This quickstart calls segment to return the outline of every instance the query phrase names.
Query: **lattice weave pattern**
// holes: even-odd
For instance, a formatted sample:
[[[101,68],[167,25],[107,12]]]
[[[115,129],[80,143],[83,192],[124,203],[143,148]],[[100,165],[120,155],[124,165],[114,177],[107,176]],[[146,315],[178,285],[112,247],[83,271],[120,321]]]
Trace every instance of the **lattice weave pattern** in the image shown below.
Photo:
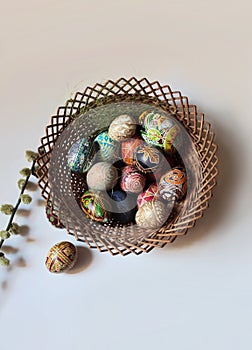
[[[149,82],[146,78],[138,80],[134,78],[128,79],[122,78],[114,82],[110,80],[103,85],[98,83],[93,87],[87,87],[83,93],[78,92],[73,99],[69,100],[64,107],[59,108],[56,115],[52,117],[51,123],[46,129],[46,134],[41,140],[41,145],[38,150],[39,155],[38,164],[39,185],[42,191],[42,196],[48,201],[54,201],[54,210],[64,224],[68,232],[78,239],[87,243],[89,247],[96,248],[100,251],[108,251],[113,255],[118,254],[125,255],[131,253],[139,254],[150,251],[155,247],[162,247],[168,243],[173,242],[177,236],[186,234],[187,230],[195,225],[196,220],[202,217],[204,211],[208,206],[208,202],[212,195],[212,189],[216,185],[217,167],[218,160],[216,154],[217,147],[214,142],[214,134],[211,129],[210,124],[204,121],[204,114],[198,113],[195,105],[190,105],[187,97],[182,96],[180,92],[171,90],[170,86],[161,86],[159,82]],[[97,231],[95,225],[90,229],[81,229],[80,225],[73,224],[65,207],[61,207],[57,201],[52,196],[49,178],[50,160],[56,142],[62,133],[80,114],[100,106],[120,101],[127,102],[138,102],[150,104],[172,114],[186,129],[194,145],[200,164],[202,174],[195,189],[187,200],[186,204],[181,207],[180,215],[169,224],[147,235],[138,235],[136,239],[130,238],[129,230],[134,230],[134,227],[121,228],[118,232],[112,232],[111,227],[104,227],[102,233]],[[72,179],[74,188],[79,186],[78,176]]]

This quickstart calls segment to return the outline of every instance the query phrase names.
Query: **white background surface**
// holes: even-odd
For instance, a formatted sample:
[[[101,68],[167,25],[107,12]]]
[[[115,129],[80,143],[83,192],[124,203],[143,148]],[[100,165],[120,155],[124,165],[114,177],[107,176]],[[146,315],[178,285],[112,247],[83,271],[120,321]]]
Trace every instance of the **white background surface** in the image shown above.
[[[85,268],[81,272],[54,276],[48,273],[44,266],[45,255],[53,244],[63,239],[75,240],[65,232],[55,229],[46,221],[39,191],[32,194],[34,199],[29,216],[16,217],[18,222],[29,227],[24,236],[11,239],[7,244],[16,247],[16,253],[8,253],[12,263],[11,270],[0,269],[0,349],[96,349],[170,349],[174,350],[195,349],[252,349],[252,293],[251,164],[252,141],[251,101],[252,35],[251,18],[252,6],[249,0],[176,1],[120,0],[96,1],[30,1],[0,1],[0,158],[1,162],[0,183],[0,203],[14,203],[18,194],[16,184],[19,169],[25,166],[24,150],[37,148],[52,114],[75,92],[95,83],[124,76],[147,77],[182,91],[204,113],[216,132],[216,141],[219,145],[219,185],[204,217],[188,235],[179,239],[171,246],[141,256],[113,257],[93,251],[86,251]],[[2,229],[7,217],[1,217]]]

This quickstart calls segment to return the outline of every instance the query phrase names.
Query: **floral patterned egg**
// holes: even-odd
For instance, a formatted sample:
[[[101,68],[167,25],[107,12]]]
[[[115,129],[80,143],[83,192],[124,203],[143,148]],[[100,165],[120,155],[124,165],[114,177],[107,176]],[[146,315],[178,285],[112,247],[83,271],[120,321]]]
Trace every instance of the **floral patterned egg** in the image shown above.
[[[144,144],[144,145],[138,147],[135,151],[133,156],[135,167],[136,165],[137,169],[144,173],[146,173],[155,172],[161,164],[163,157],[160,151],[156,148],[149,145]]]
[[[87,174],[87,183],[89,188],[95,190],[103,191],[107,190],[111,190],[116,184],[118,180],[118,172],[116,168],[112,165],[110,163],[104,162],[99,162],[95,164],[94,164]]]
[[[99,151],[98,154],[100,159],[103,161],[114,161],[118,156],[119,144],[111,138],[109,136],[108,131],[101,132],[94,140],[95,143],[96,141],[99,147]]]
[[[136,214],[135,220],[138,226],[148,229],[155,229],[159,228],[164,224],[168,217],[170,213],[167,213],[167,209],[165,205],[160,201],[150,201],[139,208]]]
[[[125,163],[129,165],[133,165],[134,163],[133,157],[135,149],[144,143],[143,139],[139,136],[136,136],[132,138],[122,142],[121,147],[121,152],[122,158]]]
[[[141,134],[144,140],[148,143],[162,148],[166,151],[170,152],[177,148],[182,142],[182,137],[181,132],[179,127],[172,119],[168,117],[155,112],[146,112],[140,114],[139,121],[142,125],[144,129]]]
[[[158,199],[159,198],[158,187],[156,183],[152,183],[145,191],[138,195],[137,202],[138,208],[142,207],[145,204],[149,202],[154,200],[154,201]]]
[[[185,196],[187,189],[187,176],[185,170],[182,168],[177,167],[172,169],[162,176],[159,183],[159,192],[162,197],[166,200],[180,200]]]
[[[102,193],[88,190],[83,194],[81,198],[80,205],[82,210],[86,215],[89,218],[95,221],[103,223],[108,222],[110,217],[109,212],[109,211],[111,207],[108,201],[107,201]]]
[[[77,252],[76,248],[72,243],[65,241],[64,241],[54,245],[49,251],[47,255],[45,264],[48,270],[53,273],[59,273],[67,271],[73,267],[77,260]]]
[[[136,132],[136,124],[135,119],[128,115],[120,115],[112,121],[109,128],[108,133],[110,137],[111,138],[116,141],[121,141],[125,140],[134,136]]]
[[[145,176],[138,171],[136,167],[132,166],[127,166],[123,168],[122,173],[120,184],[120,185],[123,190],[127,192],[138,193],[142,192],[143,188],[145,187],[145,183],[146,181]]]
[[[91,162],[90,158],[92,149],[91,144],[89,141],[84,138],[82,138],[73,144],[70,149],[67,155],[67,163],[70,170],[76,173],[81,173],[86,171],[90,166]]]

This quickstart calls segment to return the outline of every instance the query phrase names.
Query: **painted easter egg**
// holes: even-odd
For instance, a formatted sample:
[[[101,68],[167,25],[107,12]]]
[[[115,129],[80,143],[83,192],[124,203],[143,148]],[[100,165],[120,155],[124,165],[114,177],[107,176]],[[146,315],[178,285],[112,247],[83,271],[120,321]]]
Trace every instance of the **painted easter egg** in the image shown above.
[[[164,224],[167,219],[169,214],[168,215],[167,210],[165,204],[160,201],[150,201],[139,208],[136,214],[135,220],[138,226],[148,229],[155,229],[159,228]]]
[[[80,205],[82,210],[86,215],[89,218],[95,221],[103,223],[108,222],[109,218],[110,218],[109,211],[111,207],[110,204],[102,193],[89,190],[83,194],[81,198]]]
[[[182,168],[177,167],[172,169],[163,175],[160,180],[158,188],[159,188],[159,192],[162,198],[166,200],[180,200],[185,196],[187,189],[187,176],[185,170]]]
[[[156,148],[145,144],[138,147],[137,148],[134,153],[133,157],[135,166],[137,167],[137,169],[144,173],[146,173],[155,172],[161,164],[163,159],[163,157],[160,151]]]
[[[122,174],[121,178],[120,185],[123,190],[127,192],[138,193],[142,192],[143,188],[145,187],[145,183],[146,181],[145,176],[138,171],[136,167],[132,166],[127,166],[122,169]]]
[[[133,157],[135,149],[144,143],[143,139],[139,136],[136,136],[134,137],[122,142],[121,147],[121,151],[122,159],[125,163],[129,165],[133,165],[134,162]]]
[[[72,243],[65,241],[64,241],[54,245],[49,251],[47,255],[45,264],[48,270],[53,273],[59,273],[67,271],[73,267],[76,262],[77,258],[77,252],[76,248]]]
[[[67,164],[71,171],[77,173],[82,173],[86,171],[91,166],[91,162],[92,144],[87,139],[83,138],[73,144],[70,149],[67,155]]]
[[[98,154],[100,160],[105,161],[114,161],[118,156],[119,144],[109,136],[108,131],[105,131],[101,133],[93,140],[98,144],[99,150],[97,154]]]
[[[125,140],[134,136],[136,131],[136,124],[135,119],[128,115],[120,115],[112,121],[109,128],[108,133],[111,139],[115,140],[116,141],[121,141]]]
[[[139,120],[144,129],[141,133],[142,137],[147,143],[163,148],[165,151],[170,152],[180,146],[182,142],[182,137],[180,128],[176,122],[171,118],[165,115],[162,115],[158,113],[152,111],[150,112],[145,112],[140,115]]]
[[[116,184],[118,179],[118,172],[116,168],[112,165],[110,163],[104,162],[99,162],[95,164],[94,164],[88,172],[87,175],[87,183],[89,188],[93,190],[103,191],[112,189]]]
[[[51,224],[57,228],[61,228],[60,229],[64,228],[64,226],[60,221],[59,217],[55,214],[52,204],[49,201],[46,205],[46,214],[47,218]]]
[[[145,191],[138,195],[137,200],[137,204],[139,209],[141,207],[145,204],[149,202],[155,200],[153,201],[158,200],[159,196],[158,189],[158,187],[156,183],[152,183]]]
[[[125,192],[121,190],[114,190],[108,193],[111,199],[110,203],[111,205],[111,214],[112,220],[118,222],[122,224],[127,224],[134,221],[135,216],[137,207],[136,206],[136,195],[131,194]]]

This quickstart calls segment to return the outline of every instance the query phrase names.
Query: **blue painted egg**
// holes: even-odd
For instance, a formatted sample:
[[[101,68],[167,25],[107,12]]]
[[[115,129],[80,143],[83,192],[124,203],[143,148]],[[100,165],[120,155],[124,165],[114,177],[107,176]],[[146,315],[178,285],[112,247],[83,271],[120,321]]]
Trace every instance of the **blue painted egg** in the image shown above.
[[[111,199],[110,203],[111,205],[111,216],[113,221],[116,221],[123,224],[127,224],[134,221],[135,216],[137,208],[136,203],[136,196],[125,192],[121,190],[115,190],[108,193]]]
[[[118,156],[119,146],[118,142],[114,140],[109,136],[108,131],[105,131],[101,133],[93,140],[98,144],[99,147],[98,156],[100,160],[105,161],[114,161]]]
[[[160,151],[156,148],[146,144],[138,147],[136,149],[133,157],[134,163],[138,170],[144,173],[146,173],[155,172],[161,165],[163,158],[163,157]]]
[[[84,172],[90,167],[91,163],[90,159],[91,151],[92,149],[91,144],[87,139],[83,138],[73,144],[70,149],[67,155],[67,163],[70,170],[76,173],[82,173]]]

